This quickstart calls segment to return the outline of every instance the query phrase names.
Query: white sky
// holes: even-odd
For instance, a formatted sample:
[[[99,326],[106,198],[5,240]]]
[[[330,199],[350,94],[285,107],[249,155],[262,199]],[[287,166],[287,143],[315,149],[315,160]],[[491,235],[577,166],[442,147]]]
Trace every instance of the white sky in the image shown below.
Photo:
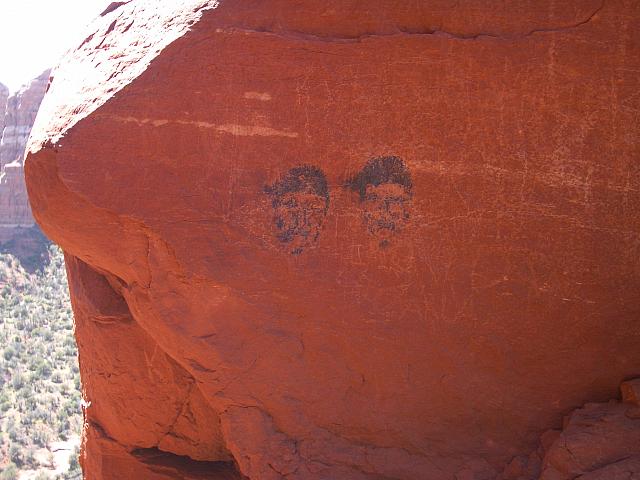
[[[64,52],[80,43],[88,23],[102,12],[113,0],[0,0],[0,82],[6,85],[13,92],[48,68],[53,67]]]

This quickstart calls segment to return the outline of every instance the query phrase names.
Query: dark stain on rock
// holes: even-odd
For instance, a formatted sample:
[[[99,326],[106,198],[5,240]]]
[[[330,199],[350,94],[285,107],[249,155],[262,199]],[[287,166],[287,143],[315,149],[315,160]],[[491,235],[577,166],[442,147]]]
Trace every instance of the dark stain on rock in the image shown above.
[[[413,195],[413,186],[410,173],[402,159],[396,156],[384,156],[369,160],[357,176],[350,180],[347,184],[351,189],[358,192],[363,210],[363,220],[369,232],[379,238],[381,247],[389,246],[391,236],[402,229],[407,223],[410,217],[409,204]]]
[[[273,221],[276,236],[291,254],[299,254],[312,245],[318,240],[330,203],[330,198],[327,180],[322,170],[314,166],[304,165],[292,169],[283,177],[271,186],[266,186],[264,190],[271,198],[273,213]]]

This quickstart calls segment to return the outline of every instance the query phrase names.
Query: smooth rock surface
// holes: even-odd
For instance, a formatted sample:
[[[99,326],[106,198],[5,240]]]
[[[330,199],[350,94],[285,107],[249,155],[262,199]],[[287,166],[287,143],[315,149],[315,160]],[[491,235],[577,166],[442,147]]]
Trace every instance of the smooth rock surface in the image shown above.
[[[134,1],[112,8],[97,20],[86,40],[58,66],[30,141],[26,180],[36,220],[67,253],[89,423],[83,461],[86,477],[110,480],[146,470],[140,451],[163,455],[173,470],[162,478],[190,478],[176,457],[236,469],[251,480],[290,479],[494,479],[510,464],[512,473],[535,474],[529,457],[543,432],[560,427],[562,416],[582,404],[613,399],[622,380],[638,374],[640,355],[637,313],[640,300],[640,167],[637,161],[639,132],[640,4],[631,1],[433,2],[307,0],[298,2],[172,2]]]

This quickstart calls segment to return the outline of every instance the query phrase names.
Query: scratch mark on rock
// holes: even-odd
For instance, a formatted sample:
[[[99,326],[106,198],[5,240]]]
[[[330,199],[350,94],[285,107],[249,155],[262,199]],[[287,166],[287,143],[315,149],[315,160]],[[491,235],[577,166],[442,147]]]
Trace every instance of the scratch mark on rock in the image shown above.
[[[251,92],[245,92],[244,94],[244,98],[246,99],[264,101],[264,102],[272,100],[272,96],[268,93],[264,92],[265,93],[249,91]]]
[[[169,124],[193,126],[200,128],[209,129],[237,136],[254,136],[275,137],[296,138],[299,136],[297,132],[275,129],[270,127],[255,125],[225,124],[216,124],[202,121],[180,120],[156,119],[146,118],[126,117],[114,115],[100,115],[99,117],[106,118],[123,123],[132,123],[140,126],[147,125],[155,127],[165,126]]]

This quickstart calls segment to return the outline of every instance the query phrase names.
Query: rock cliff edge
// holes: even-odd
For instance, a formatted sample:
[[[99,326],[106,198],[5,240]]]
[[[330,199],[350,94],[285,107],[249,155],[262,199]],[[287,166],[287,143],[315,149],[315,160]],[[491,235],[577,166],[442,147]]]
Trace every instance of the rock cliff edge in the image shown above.
[[[444,480],[637,478],[638,472],[640,417],[627,383],[625,402],[617,401],[621,382],[640,376],[640,183],[639,142],[640,3],[628,1],[428,2],[342,0],[256,1],[136,0],[114,4],[94,23],[87,39],[58,65],[30,139],[25,174],[34,216],[46,234],[66,250],[87,417],[82,464],[89,480],[137,479]]]

